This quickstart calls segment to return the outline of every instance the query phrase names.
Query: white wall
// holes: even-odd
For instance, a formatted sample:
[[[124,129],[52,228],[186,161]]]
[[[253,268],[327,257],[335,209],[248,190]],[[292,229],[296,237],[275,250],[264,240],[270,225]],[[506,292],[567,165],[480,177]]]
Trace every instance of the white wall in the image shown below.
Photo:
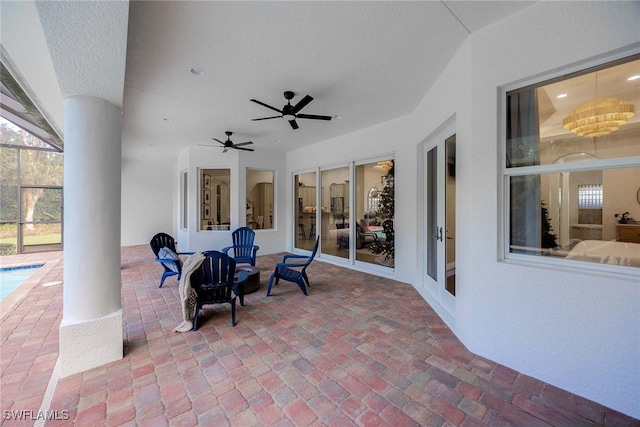
[[[585,273],[575,269],[552,270],[497,261],[497,235],[499,212],[496,145],[504,122],[496,126],[498,107],[497,88],[516,84],[540,73],[546,73],[584,61],[578,68],[586,68],[599,56],[602,63],[607,53],[635,43],[635,52],[638,52],[640,13],[637,3],[623,2],[541,2],[512,17],[475,34],[471,39],[471,74],[472,90],[465,101],[474,108],[469,121],[459,122],[474,139],[468,142],[475,147],[473,158],[474,168],[469,190],[461,195],[462,199],[482,194],[487,202],[475,204],[471,214],[461,214],[460,222],[485,224],[474,229],[472,234],[458,237],[458,247],[468,248],[458,257],[473,261],[464,265],[458,277],[463,284],[460,295],[464,308],[457,311],[457,333],[470,350],[530,375],[639,418],[640,406],[637,398],[640,387],[640,326],[638,319],[640,288],[638,280],[616,278],[612,276]],[[459,144],[464,159],[468,158]]]
[[[412,114],[377,126],[287,154],[288,190],[291,195],[291,172],[336,163],[336,152],[342,162],[362,158],[363,146],[371,156],[393,152],[396,160],[396,280],[411,283],[425,295],[419,279],[422,268],[414,250],[420,246],[415,233],[420,217],[416,201],[420,189],[416,156],[419,144],[450,118],[455,117],[457,137],[457,292],[453,328],[456,334],[471,351],[524,373],[633,416],[640,418],[638,395],[640,388],[640,325],[638,319],[640,303],[640,285],[638,280],[611,275],[586,273],[570,268],[545,268],[499,260],[500,211],[498,145],[500,141],[498,131],[503,128],[498,101],[501,87],[514,85],[551,72],[558,74],[565,69],[575,70],[640,50],[640,9],[637,2],[540,2],[471,36]],[[289,250],[294,236],[287,233]],[[291,200],[287,200],[287,211],[291,212]]]
[[[274,215],[275,229],[256,230],[255,244],[261,247],[257,255],[265,255],[284,251],[287,222],[283,207],[285,194],[284,161],[282,154],[258,148],[252,153],[239,153],[235,149],[223,154],[216,150],[206,147],[193,146],[182,151],[177,159],[171,179],[175,190],[169,197],[174,214],[171,223],[182,251],[202,251],[222,248],[232,244],[231,232],[238,227],[246,225],[246,168],[257,169],[269,169],[275,171],[274,200],[275,211]],[[231,169],[231,226],[229,231],[200,230],[198,224],[200,200],[199,169]],[[183,230],[178,223],[179,219],[178,210],[180,206],[179,196],[180,176],[185,169],[188,173],[188,230]]]
[[[174,220],[176,212],[174,195],[177,191],[177,187],[174,181],[174,165],[170,163],[163,165],[156,160],[145,162],[122,159],[122,231],[121,244],[125,246],[147,244],[156,233],[164,232],[175,236],[176,225]]]

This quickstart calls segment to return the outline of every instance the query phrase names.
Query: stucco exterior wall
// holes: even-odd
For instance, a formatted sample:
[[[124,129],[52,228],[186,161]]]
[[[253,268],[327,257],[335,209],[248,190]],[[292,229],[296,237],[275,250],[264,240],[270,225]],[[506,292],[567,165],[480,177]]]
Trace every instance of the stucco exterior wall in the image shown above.
[[[394,279],[413,284],[430,302],[438,303],[421,285],[422,258],[414,256],[419,245],[415,230],[421,218],[416,199],[421,187],[416,158],[421,143],[449,119],[454,118],[457,136],[457,260],[456,267],[457,293],[451,328],[470,350],[514,369],[636,417],[640,417],[637,395],[640,388],[640,324],[638,317],[640,302],[640,282],[635,278],[581,272],[572,268],[549,268],[501,260],[499,249],[501,207],[499,151],[499,131],[504,127],[499,99],[505,87],[574,71],[638,52],[640,48],[640,5],[636,2],[541,2],[472,35],[411,115],[380,124],[368,129],[287,154],[288,181],[295,171],[347,161],[392,152],[396,160],[396,265]],[[291,201],[287,200],[287,212],[291,211]]]
[[[233,149],[221,156],[220,150],[208,147],[193,146],[182,151],[178,157],[172,176],[173,194],[166,194],[173,211],[172,228],[175,232],[181,250],[190,251],[218,250],[232,244],[231,232],[238,227],[246,225],[246,168],[275,171],[274,197],[275,201],[275,229],[256,230],[255,244],[260,246],[258,255],[283,252],[285,247],[285,236],[288,229],[284,206],[284,200],[286,196],[286,182],[284,170],[285,159],[281,154],[257,148],[253,153],[238,153]],[[208,231],[199,229],[200,184],[199,173],[200,169],[229,169],[231,173],[230,189],[231,223],[229,231]],[[182,229],[180,225],[180,176],[185,170],[188,174],[188,229]]]
[[[175,199],[174,195],[177,191],[174,180],[175,172],[173,163],[160,164],[157,159],[146,162],[122,159],[122,245],[126,246],[144,244],[148,244],[152,237],[159,232],[165,232],[175,236]]]

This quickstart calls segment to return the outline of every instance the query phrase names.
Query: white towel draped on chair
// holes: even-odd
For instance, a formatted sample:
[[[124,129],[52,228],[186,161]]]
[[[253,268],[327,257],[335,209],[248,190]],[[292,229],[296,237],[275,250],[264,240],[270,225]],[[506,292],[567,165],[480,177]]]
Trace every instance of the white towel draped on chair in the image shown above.
[[[196,292],[191,286],[191,282],[190,278],[192,273],[201,265],[205,258],[202,252],[197,252],[197,253],[187,258],[182,267],[182,275],[179,284],[179,293],[182,305],[182,311],[183,319],[182,323],[175,328],[174,331],[179,332],[186,332],[192,330],[193,324],[194,311],[196,306],[197,297]]]

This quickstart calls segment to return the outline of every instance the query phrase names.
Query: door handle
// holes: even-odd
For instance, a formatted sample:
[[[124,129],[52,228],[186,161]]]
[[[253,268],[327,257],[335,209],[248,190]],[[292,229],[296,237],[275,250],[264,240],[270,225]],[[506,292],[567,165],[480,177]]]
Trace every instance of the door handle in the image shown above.
[[[432,237],[436,239],[436,240],[443,241],[443,228],[441,227],[437,227],[436,232]]]

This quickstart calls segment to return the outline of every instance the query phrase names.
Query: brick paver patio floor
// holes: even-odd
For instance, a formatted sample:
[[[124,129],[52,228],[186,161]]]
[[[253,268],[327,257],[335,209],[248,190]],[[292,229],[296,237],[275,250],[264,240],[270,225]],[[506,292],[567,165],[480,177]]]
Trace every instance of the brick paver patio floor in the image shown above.
[[[158,289],[161,268],[146,245],[122,248],[122,287],[125,351],[122,360],[55,381],[54,371],[58,354],[58,329],[62,316],[62,286],[40,286],[62,280],[61,254],[39,254],[17,257],[0,257],[0,265],[50,260],[36,285],[1,319],[1,407],[4,425],[151,426],[441,426],[445,425],[538,426],[640,425],[639,421],[470,353],[410,285],[316,261],[307,269],[313,286],[306,298],[294,283],[282,282],[266,297],[266,287],[270,273],[283,254],[260,256],[261,289],[245,297],[245,307],[237,306],[238,325],[232,328],[229,305],[205,306],[198,332],[177,333],[172,330],[182,319],[175,276]],[[46,414],[58,420],[34,420]]]

